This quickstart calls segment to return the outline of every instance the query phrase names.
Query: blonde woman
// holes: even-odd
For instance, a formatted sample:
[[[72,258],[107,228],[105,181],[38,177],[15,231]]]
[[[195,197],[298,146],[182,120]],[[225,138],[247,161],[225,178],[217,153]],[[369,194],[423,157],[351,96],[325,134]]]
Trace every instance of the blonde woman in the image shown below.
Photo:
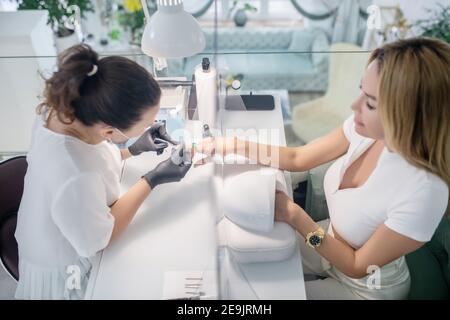
[[[424,38],[414,38],[385,45],[372,53],[360,85],[361,93],[351,106],[354,113],[341,127],[307,145],[295,148],[267,146],[233,138],[220,138],[205,140],[198,148],[206,153],[238,153],[262,163],[261,157],[249,151],[269,147],[270,165],[289,171],[305,171],[336,159],[325,175],[324,190],[331,219],[315,223],[306,212],[283,193],[276,193],[276,219],[290,224],[301,235],[301,250],[304,272],[325,278],[306,282],[307,299],[403,299],[407,297],[410,285],[409,271],[404,259],[405,255],[418,249],[430,240],[445,212],[448,204],[450,177],[450,154],[449,150],[450,126],[450,45],[440,41]]]

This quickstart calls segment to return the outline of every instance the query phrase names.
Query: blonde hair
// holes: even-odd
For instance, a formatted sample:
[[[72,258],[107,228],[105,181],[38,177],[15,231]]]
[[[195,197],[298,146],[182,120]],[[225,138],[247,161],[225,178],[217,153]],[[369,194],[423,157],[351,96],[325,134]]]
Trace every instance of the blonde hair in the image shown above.
[[[440,40],[428,38],[412,38],[387,44],[373,51],[369,59],[369,64],[376,59],[380,78],[378,97],[378,107],[387,145],[406,159],[411,164],[435,174],[445,181],[450,189],[450,45]]]

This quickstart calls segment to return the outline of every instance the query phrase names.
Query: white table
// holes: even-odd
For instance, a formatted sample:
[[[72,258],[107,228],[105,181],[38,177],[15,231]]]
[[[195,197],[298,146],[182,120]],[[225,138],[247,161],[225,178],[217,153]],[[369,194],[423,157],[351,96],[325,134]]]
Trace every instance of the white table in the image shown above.
[[[206,271],[211,285],[208,294],[214,296],[219,295],[218,260],[222,268],[226,266],[229,279],[220,279],[228,284],[226,293],[221,292],[221,296],[231,299],[305,299],[304,281],[299,250],[288,260],[279,262],[248,264],[236,264],[225,249],[218,251],[215,224],[221,214],[215,199],[217,195],[214,180],[214,163],[190,169],[187,176],[179,183],[162,185],[155,189],[141,207],[137,215],[123,235],[94,259],[85,299],[163,299],[164,275],[169,271]],[[276,110],[244,112],[223,110],[220,115],[222,128],[263,129],[278,130],[278,145],[286,145],[279,97],[276,97]],[[153,168],[162,159],[150,154],[145,154],[127,161],[121,186],[126,190],[144,173]],[[286,172],[288,191],[292,194],[290,179],[290,175]]]
[[[293,256],[285,261],[265,263],[240,264],[233,260],[232,255],[226,249],[220,252],[221,267],[227,268],[223,272],[228,274],[228,288],[225,294],[231,299],[306,299],[300,252],[297,243],[297,248]],[[262,143],[269,143],[273,145],[285,146],[286,142],[281,108],[280,97],[275,94],[275,109],[271,111],[235,111],[221,110],[220,118],[223,133],[227,129],[244,129],[241,137],[253,140],[257,139]],[[292,198],[291,178],[289,173],[285,172],[286,185],[290,197]]]
[[[141,207],[130,225],[121,236],[94,259],[85,299],[164,299],[164,277],[166,272],[178,272],[191,271],[205,273],[212,288],[208,294],[217,296],[217,252],[215,220],[213,213],[219,211],[216,206],[214,185],[212,181],[213,164],[191,169],[181,182],[161,185],[154,189]],[[127,160],[122,182],[123,190],[127,190],[146,172],[151,169],[164,158],[168,157],[168,152],[159,157],[149,153]]]

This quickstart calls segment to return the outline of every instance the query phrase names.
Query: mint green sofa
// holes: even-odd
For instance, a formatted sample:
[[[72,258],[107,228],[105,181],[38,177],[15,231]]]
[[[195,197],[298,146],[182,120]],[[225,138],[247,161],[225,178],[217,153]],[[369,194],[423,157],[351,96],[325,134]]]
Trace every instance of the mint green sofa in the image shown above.
[[[314,91],[321,92],[327,90],[328,74],[328,54],[329,46],[326,34],[319,29],[268,27],[256,28],[252,27],[236,28],[218,28],[218,52],[217,59],[220,72],[223,76],[240,74],[244,77],[241,82],[243,90],[285,89],[291,91]],[[214,28],[204,28],[206,43],[205,51],[197,56],[181,59],[169,59],[168,64],[169,75],[177,76],[184,75],[190,79],[196,66],[200,63],[202,58],[206,56],[211,59],[214,51]]]

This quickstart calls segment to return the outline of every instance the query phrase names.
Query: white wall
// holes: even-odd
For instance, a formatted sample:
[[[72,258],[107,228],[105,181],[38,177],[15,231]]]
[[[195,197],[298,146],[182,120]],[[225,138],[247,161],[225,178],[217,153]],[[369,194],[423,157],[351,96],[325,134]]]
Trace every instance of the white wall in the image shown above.
[[[43,92],[43,81],[38,71],[51,72],[56,60],[53,33],[47,25],[47,11],[30,10],[15,12],[0,12],[0,70],[0,153],[5,153],[23,152],[28,150],[31,136],[32,125],[35,118],[35,109],[39,102],[38,96]]]
[[[10,0],[0,0],[0,11],[15,11],[18,5],[16,1]]]

